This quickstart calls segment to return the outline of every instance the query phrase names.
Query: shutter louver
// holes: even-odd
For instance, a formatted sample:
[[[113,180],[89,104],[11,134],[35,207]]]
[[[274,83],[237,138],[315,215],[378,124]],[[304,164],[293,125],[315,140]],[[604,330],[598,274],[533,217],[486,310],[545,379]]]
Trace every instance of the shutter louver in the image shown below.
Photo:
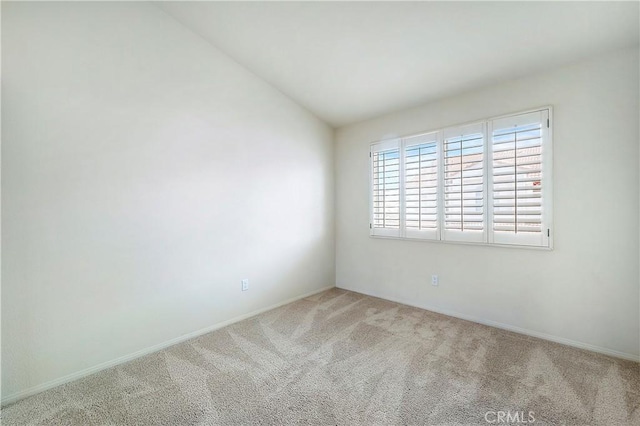
[[[485,187],[484,173],[484,125],[480,123],[456,128],[449,128],[444,131],[443,155],[444,161],[444,223],[443,240],[481,242],[485,241],[485,214],[484,205]]]
[[[391,141],[372,147],[371,157],[372,179],[372,210],[371,235],[400,236],[400,204],[401,200],[400,187],[400,150],[398,141]]]
[[[415,136],[404,140],[404,169],[405,177],[404,181],[405,229],[405,236],[411,238],[421,238],[438,239],[438,185],[439,181],[438,172],[438,140],[436,132],[431,134]]]
[[[492,217],[493,242],[498,243],[541,246],[548,245],[548,237],[544,219],[544,213],[546,193],[546,178],[543,169],[545,151],[544,147],[548,113],[547,110],[538,112],[514,116],[492,121],[491,143],[492,155]]]

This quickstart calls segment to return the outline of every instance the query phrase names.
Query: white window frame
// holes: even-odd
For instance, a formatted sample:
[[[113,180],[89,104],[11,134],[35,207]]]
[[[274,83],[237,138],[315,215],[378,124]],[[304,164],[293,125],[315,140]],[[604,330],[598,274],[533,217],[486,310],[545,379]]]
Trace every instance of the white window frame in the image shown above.
[[[413,240],[434,242],[523,248],[548,250],[553,249],[553,115],[552,106],[545,106],[466,123],[372,143],[370,151],[369,214],[370,237]],[[493,153],[492,138],[494,121],[536,112],[542,113],[542,121],[546,118],[547,122],[542,124],[542,136],[543,140],[542,175],[544,180],[542,210],[542,228],[541,242],[528,236],[515,236],[500,235],[497,239],[493,227],[493,182],[492,163]],[[483,180],[484,202],[483,231],[470,232],[446,230],[444,224],[444,141],[447,134],[455,129],[478,125],[482,127],[484,145],[483,150]],[[438,174],[437,196],[438,218],[436,231],[407,229],[405,225],[406,216],[405,205],[405,166],[406,140],[417,136],[434,134],[437,142]],[[373,153],[394,148],[399,150],[400,172],[400,229],[373,228]]]
[[[388,237],[401,237],[404,226],[403,213],[404,209],[403,194],[403,185],[402,181],[404,174],[403,160],[404,156],[402,152],[402,148],[400,139],[391,139],[374,143],[371,145],[369,166],[370,170],[369,176],[370,200],[370,213],[369,211],[370,220],[369,224],[371,236]],[[373,160],[375,153],[395,149],[399,149],[399,192],[400,196],[399,219],[400,224],[398,229],[390,228],[377,228],[373,226],[374,222],[374,197],[373,193],[374,173],[374,167]]]
[[[402,162],[401,175],[401,235],[407,239],[432,240],[440,240],[441,236],[441,230],[440,207],[439,203],[442,198],[440,194],[441,189],[442,175],[441,159],[442,155],[442,142],[441,138],[442,134],[439,132],[430,132],[422,133],[401,139],[401,160]],[[436,148],[437,188],[436,192],[437,196],[437,224],[436,229],[408,229],[406,226],[406,192],[405,183],[406,152],[409,147],[420,145],[414,143],[408,144],[406,140],[423,136],[433,136],[436,143]]]
[[[551,239],[552,219],[553,181],[551,130],[551,108],[544,109],[497,117],[492,119],[488,123],[488,150],[489,160],[493,158],[493,144],[491,140],[496,122],[501,121],[506,121],[512,118],[514,123],[518,121],[519,117],[531,114],[540,114],[542,145],[542,160],[541,165],[543,180],[542,212],[541,235],[513,234],[506,234],[491,232],[489,238],[489,243],[493,244],[540,247],[552,247]],[[493,176],[488,176],[489,189],[487,194],[489,207],[493,206]],[[489,208],[488,226],[493,227],[493,208]],[[549,125],[545,126],[545,120]]]
[[[443,153],[441,163],[443,171],[442,190],[442,205],[441,226],[442,230],[441,239],[446,241],[457,242],[487,243],[487,210],[486,199],[487,187],[486,183],[487,179],[487,128],[485,120],[479,122],[471,123],[458,126],[452,126],[442,130],[442,145],[450,137],[478,133],[483,134],[483,214],[483,231],[477,231],[451,230],[446,229],[445,216],[444,210],[446,207],[444,197],[444,171],[445,167],[444,160],[444,146],[441,150]],[[462,173],[459,178],[463,180]]]

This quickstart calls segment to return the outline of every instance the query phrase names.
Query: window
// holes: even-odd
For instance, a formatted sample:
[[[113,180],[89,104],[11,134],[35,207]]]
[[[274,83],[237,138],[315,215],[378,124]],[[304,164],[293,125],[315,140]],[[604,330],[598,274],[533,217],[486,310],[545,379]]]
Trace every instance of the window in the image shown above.
[[[436,133],[408,138],[404,140],[404,208],[405,236],[409,238],[436,238],[438,231],[438,141]]]
[[[460,127],[448,128],[443,131],[444,136],[444,220],[443,239],[453,241],[485,242],[484,182],[485,157],[484,140],[484,122]]]
[[[388,141],[373,145],[371,150],[372,192],[372,218],[371,225],[372,235],[389,236],[400,236],[400,197],[400,150],[398,141]]]
[[[496,243],[538,246],[549,246],[550,226],[548,222],[550,215],[550,196],[546,196],[550,189],[550,163],[547,159],[551,152],[547,126],[548,110],[497,119],[492,121],[490,148],[492,152],[491,166],[492,174],[491,186],[492,210],[492,242]]]
[[[529,112],[502,117],[403,138],[374,143],[371,147],[371,235],[401,238],[441,241],[541,247],[551,247],[551,204],[552,198],[550,116],[550,107]]]

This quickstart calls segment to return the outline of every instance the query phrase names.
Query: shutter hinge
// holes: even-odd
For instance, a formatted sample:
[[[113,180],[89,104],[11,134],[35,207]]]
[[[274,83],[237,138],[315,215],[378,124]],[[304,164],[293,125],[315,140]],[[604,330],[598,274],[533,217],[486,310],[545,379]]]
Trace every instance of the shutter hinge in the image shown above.
[[[370,229],[372,229],[372,224],[370,222]]]
[[[371,151],[369,154],[370,159],[372,156]]]
[[[550,237],[550,230],[548,227],[547,232],[547,236]]]
[[[547,119],[547,126],[549,129],[550,125],[550,119]]]

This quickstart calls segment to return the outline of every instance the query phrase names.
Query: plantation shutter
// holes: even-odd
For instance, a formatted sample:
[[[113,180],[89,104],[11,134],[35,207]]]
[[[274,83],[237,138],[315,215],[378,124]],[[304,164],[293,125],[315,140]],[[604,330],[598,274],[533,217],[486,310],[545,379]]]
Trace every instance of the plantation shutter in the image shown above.
[[[412,238],[439,239],[438,200],[438,186],[439,180],[438,171],[438,133],[414,136],[403,140],[404,146],[404,175],[405,237]]]
[[[547,157],[551,154],[548,135],[548,110],[534,112],[498,119],[491,121],[491,165],[492,231],[493,243],[539,246],[548,247],[550,231],[548,221],[550,214],[550,162]]]
[[[443,133],[443,148],[444,182],[443,188],[444,204],[444,227],[442,231],[443,240],[475,242],[485,242],[485,173],[484,122],[445,129]]]
[[[401,200],[400,177],[401,170],[400,153],[400,140],[392,140],[379,143],[372,145],[370,154],[371,158],[371,169],[372,173],[371,180],[371,219],[370,223],[371,235],[400,237],[400,210]]]

